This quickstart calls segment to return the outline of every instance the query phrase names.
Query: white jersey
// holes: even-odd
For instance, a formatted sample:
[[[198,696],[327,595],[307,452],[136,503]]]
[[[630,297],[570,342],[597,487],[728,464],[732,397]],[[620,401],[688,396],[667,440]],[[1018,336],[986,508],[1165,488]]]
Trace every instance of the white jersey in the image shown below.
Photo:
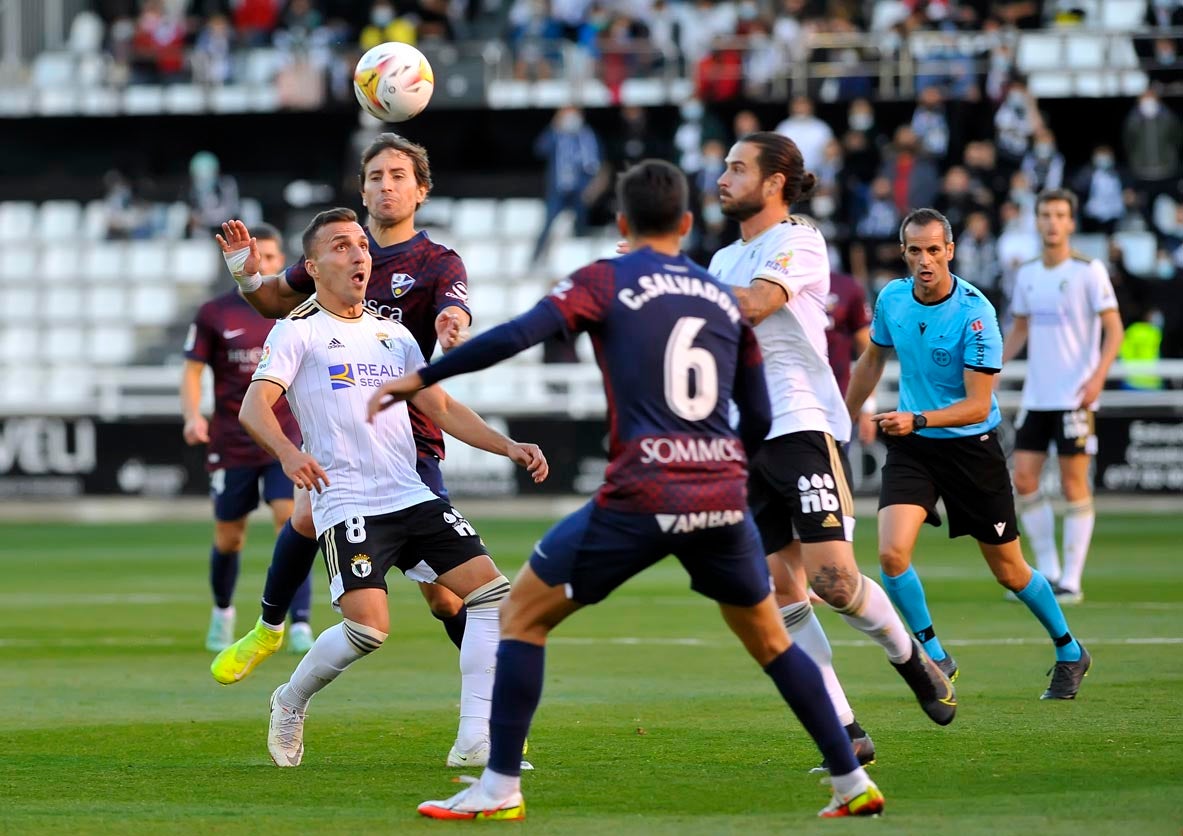
[[[773,226],[748,241],[737,241],[715,253],[708,270],[724,284],[746,288],[757,278],[779,283],[788,293],[790,301],[754,327],[763,356],[773,418],[768,438],[803,431],[821,431],[829,434],[841,443],[850,440],[851,424],[845,404],[828,361],[826,330],[828,324],[827,301],[830,288],[830,266],[825,239],[809,219],[794,215],[785,221]]]
[[[1011,310],[1014,315],[1028,317],[1028,369],[1023,389],[1021,406],[1028,410],[1072,410],[1079,407],[1079,393],[1098,366],[1100,359],[1101,326],[1099,314],[1118,306],[1107,270],[1101,261],[1074,254],[1050,269],[1039,259],[1022,264],[1017,272]]]
[[[312,297],[272,327],[253,379],[272,381],[285,389],[290,407],[300,426],[305,449],[326,472],[330,485],[321,492],[310,491],[316,535],[351,517],[385,514],[437,498],[422,482],[416,470],[416,451],[406,404],[401,402],[378,414],[371,425],[367,420],[367,403],[380,384],[422,367],[425,361],[417,344],[405,326],[366,312],[350,320],[327,311]]]

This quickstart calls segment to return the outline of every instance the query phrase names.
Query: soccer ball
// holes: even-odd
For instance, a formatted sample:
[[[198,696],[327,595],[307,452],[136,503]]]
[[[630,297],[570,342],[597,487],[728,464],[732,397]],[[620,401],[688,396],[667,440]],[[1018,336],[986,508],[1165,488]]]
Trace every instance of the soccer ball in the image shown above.
[[[399,42],[387,42],[374,47],[365,53],[357,64],[354,75],[354,92],[361,106],[372,115],[385,122],[403,122],[419,114],[428,104],[434,89],[434,76],[431,66],[421,52],[411,45]]]

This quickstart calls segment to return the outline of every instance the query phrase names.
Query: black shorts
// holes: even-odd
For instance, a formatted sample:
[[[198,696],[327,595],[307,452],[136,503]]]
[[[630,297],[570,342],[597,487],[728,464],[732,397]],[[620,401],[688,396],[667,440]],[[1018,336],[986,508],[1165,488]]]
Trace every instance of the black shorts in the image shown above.
[[[820,431],[800,431],[765,440],[750,464],[748,499],[767,554],[775,552],[798,538],[804,543],[853,540],[854,517],[853,502],[847,476],[849,465],[831,436]]]
[[[769,572],[757,531],[745,509],[688,513],[628,513],[601,508],[592,501],[557,523],[535,547],[529,565],[548,586],[566,586],[568,597],[584,605],[600,602],[624,582],[673,553],[690,575],[692,589],[722,604],[743,607],[753,606],[768,597],[770,590]]]
[[[968,535],[983,543],[1002,544],[1016,540],[1018,533],[1010,475],[996,430],[984,434],[957,438],[928,438],[916,435],[886,437],[887,457],[883,468],[879,508],[902,504],[920,506],[928,511],[927,523],[938,526],[942,523],[936,508],[937,498],[943,499],[949,519],[950,538]]]
[[[1095,455],[1097,451],[1097,438],[1095,432],[1095,416],[1091,409],[1082,408],[1073,410],[1053,410],[1049,411],[1021,410],[1015,418],[1015,450],[1048,453],[1050,443],[1055,443],[1058,456]]]
[[[350,518],[323,532],[319,538],[329,579],[331,603],[335,606],[345,591],[362,588],[388,589],[384,577],[391,567],[398,567],[409,579],[430,583],[443,574],[475,557],[489,553],[471,524],[446,501],[435,499],[387,514]]]

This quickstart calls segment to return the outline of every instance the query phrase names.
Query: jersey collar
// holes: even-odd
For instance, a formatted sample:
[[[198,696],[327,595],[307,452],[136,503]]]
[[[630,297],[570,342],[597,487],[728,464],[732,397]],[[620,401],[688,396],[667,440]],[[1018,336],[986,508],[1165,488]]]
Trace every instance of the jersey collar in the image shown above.
[[[911,294],[914,302],[926,307],[933,307],[941,305],[953,297],[956,293],[958,289],[958,277],[951,274],[952,281],[952,285],[948,294],[940,299],[932,302],[924,302],[915,296],[914,288]],[[915,286],[915,276],[912,277],[913,283],[913,289]]]

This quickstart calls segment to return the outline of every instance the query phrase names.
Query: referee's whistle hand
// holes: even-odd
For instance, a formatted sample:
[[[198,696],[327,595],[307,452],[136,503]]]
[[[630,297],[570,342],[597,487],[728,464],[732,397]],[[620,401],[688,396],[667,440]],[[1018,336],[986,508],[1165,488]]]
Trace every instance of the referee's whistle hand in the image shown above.
[[[872,419],[886,435],[893,436],[910,435],[913,431],[913,413],[893,411],[893,412],[880,413],[873,415]]]

